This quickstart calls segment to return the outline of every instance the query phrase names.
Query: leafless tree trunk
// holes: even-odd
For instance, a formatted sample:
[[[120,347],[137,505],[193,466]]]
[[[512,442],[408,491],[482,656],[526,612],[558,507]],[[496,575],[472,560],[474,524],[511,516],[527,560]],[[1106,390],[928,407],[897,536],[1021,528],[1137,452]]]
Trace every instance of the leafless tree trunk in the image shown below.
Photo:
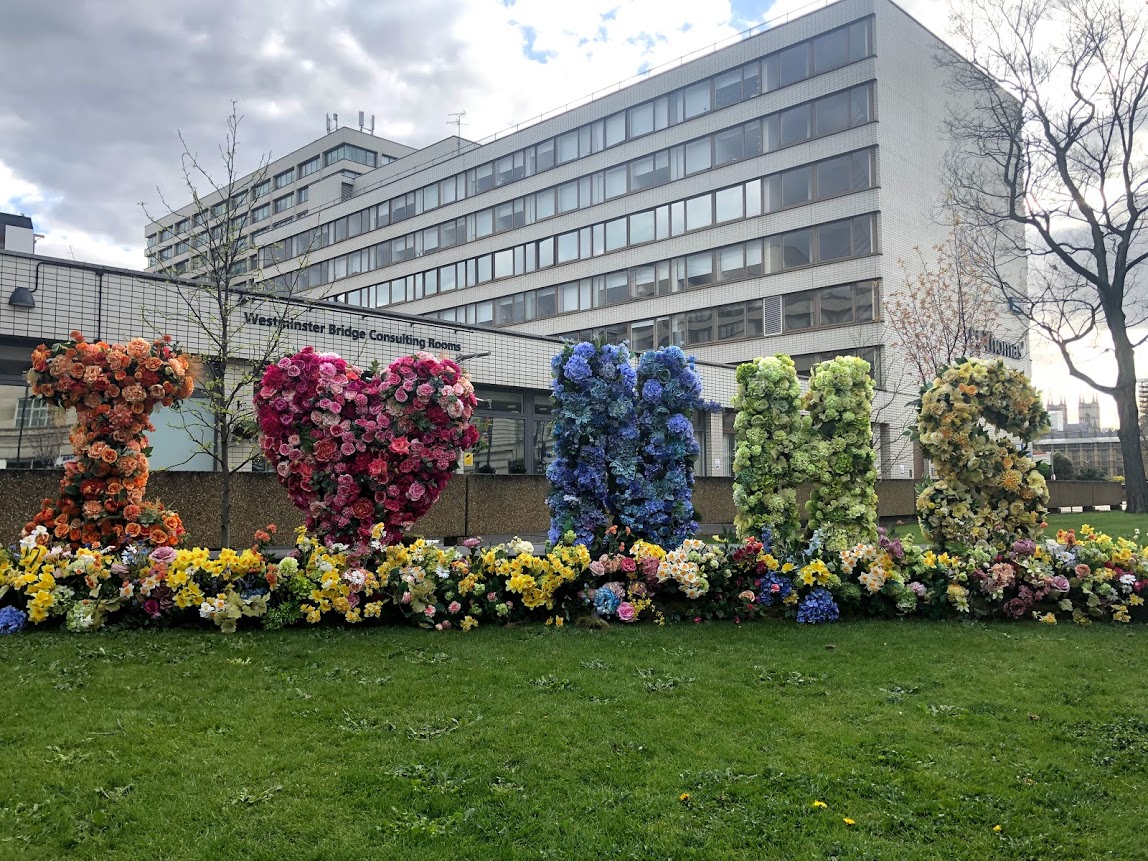
[[[1136,404],[1135,348],[1145,341],[1139,329],[1148,321],[1148,297],[1140,270],[1148,255],[1142,220],[1148,204],[1148,157],[1141,134],[1148,91],[1148,10],[1130,0],[963,0],[955,5],[950,25],[958,42],[967,46],[975,68],[949,55],[938,60],[950,72],[955,102],[948,124],[953,146],[947,169],[954,204],[965,222],[988,231],[1007,257],[1027,259],[1030,285],[1026,288],[1005,276],[999,266],[989,272],[1014,308],[1059,349],[1070,375],[1116,400],[1129,512],[1148,512],[1148,496]],[[1100,338],[1118,365],[1114,382],[1101,381],[1081,365],[1079,348]]]
[[[255,223],[256,210],[270,204],[272,192],[267,174],[269,157],[263,153],[254,172],[240,172],[238,163],[240,117],[234,102],[226,123],[225,142],[219,146],[220,165],[217,172],[209,168],[191,149],[181,133],[183,183],[192,203],[190,213],[178,213],[159,191],[163,211],[154,215],[144,207],[148,220],[170,226],[176,242],[186,242],[191,254],[186,267],[164,267],[160,273],[180,280],[180,314],[197,334],[202,371],[196,385],[204,411],[183,405],[180,425],[194,445],[193,455],[206,454],[221,477],[220,530],[222,546],[229,546],[233,477],[254,462],[259,450],[253,443],[258,431],[252,404],[253,391],[266,365],[278,359],[287,350],[284,335],[296,319],[308,311],[306,304],[288,304],[277,300],[294,291],[294,285],[278,286],[263,276],[255,243],[246,228]],[[249,325],[246,314],[259,314],[275,321],[273,326]],[[143,316],[154,325],[172,325],[162,314],[154,311]],[[307,267],[304,257],[295,273]]]

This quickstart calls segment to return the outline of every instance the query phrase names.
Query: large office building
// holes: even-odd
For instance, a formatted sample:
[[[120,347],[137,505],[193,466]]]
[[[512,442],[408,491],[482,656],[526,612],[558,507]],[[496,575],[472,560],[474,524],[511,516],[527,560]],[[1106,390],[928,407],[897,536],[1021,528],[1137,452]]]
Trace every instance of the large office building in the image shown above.
[[[727,407],[725,413],[695,417],[704,448],[700,473],[728,475],[731,467],[733,367],[756,356],[789,353],[804,376],[820,360],[847,353],[869,360],[879,389],[873,421],[883,475],[896,479],[914,475],[913,454],[903,435],[918,388],[882,315],[883,304],[905,284],[901,264],[944,239],[947,228],[937,219],[947,103],[964,95],[948,91],[937,38],[889,0],[840,0],[792,20],[752,31],[728,44],[561,113],[477,144],[454,136],[418,151],[354,129],[337,129],[215,198],[204,197],[209,216],[189,207],[146,227],[151,272],[194,275],[206,233],[228,224],[241,232],[251,257],[234,274],[297,300],[323,300],[323,316],[342,321],[316,340],[349,356],[387,358],[413,342],[392,336],[373,341],[368,332],[440,331],[435,340],[491,354],[468,362],[483,401],[491,450],[507,452],[490,469],[541,472],[548,456],[547,357],[560,337],[627,341],[635,352],[676,343],[699,359],[708,394]],[[988,342],[1012,366],[1030,370],[1025,329],[1003,312]]]

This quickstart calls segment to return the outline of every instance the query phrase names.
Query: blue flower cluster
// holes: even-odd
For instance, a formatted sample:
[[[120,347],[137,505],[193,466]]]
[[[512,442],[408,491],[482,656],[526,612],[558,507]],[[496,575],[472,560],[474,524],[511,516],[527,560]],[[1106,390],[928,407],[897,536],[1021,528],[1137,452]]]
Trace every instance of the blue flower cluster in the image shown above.
[[[595,611],[602,617],[607,617],[613,615],[616,611],[622,600],[610,589],[606,588],[598,588],[594,594],[592,602]]]
[[[593,546],[595,538],[610,526],[612,517],[632,490],[637,470],[636,374],[630,364],[630,353],[624,345],[601,345],[584,342],[568,345],[551,361],[553,398],[555,404],[554,459],[546,471],[552,487],[547,501],[551,511],[550,542],[557,543],[565,532],[573,530],[577,542]]]
[[[819,624],[838,620],[840,613],[838,606],[835,602],[832,595],[826,588],[814,588],[806,597],[801,600],[798,606],[797,621],[803,624]]]
[[[27,618],[27,614],[23,611],[13,606],[0,607],[0,635],[7,634],[12,634],[20,631],[26,626]]]
[[[637,409],[639,448],[637,471],[624,504],[619,509],[619,521],[637,535],[667,548],[677,547],[697,530],[692,503],[693,463],[700,451],[689,416],[695,411],[717,408],[702,398],[702,383],[694,367],[694,359],[675,346],[642,353],[637,373],[639,395]]]
[[[758,603],[768,607],[776,603],[781,604],[792,592],[794,587],[791,579],[771,572],[759,580],[757,585],[759,590]]]

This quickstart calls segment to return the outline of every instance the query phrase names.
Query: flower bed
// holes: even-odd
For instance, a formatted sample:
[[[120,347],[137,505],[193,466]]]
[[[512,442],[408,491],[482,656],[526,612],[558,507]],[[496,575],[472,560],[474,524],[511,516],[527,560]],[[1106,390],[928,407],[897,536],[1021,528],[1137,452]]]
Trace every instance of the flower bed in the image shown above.
[[[824,547],[817,532],[799,553],[785,553],[754,538],[706,543],[692,538],[671,551],[613,530],[608,547],[595,558],[583,544],[563,543],[538,554],[527,542],[516,540],[503,545],[445,548],[420,540],[407,545],[385,544],[385,526],[378,526],[368,554],[353,558],[342,545],[325,546],[300,529],[292,555],[275,561],[263,553],[270,531],[253,548],[210,555],[206,549],[132,546],[117,552],[49,545],[47,532],[40,528],[12,549],[0,551],[0,633],[62,622],[71,631],[91,631],[109,623],[136,625],[207,624],[232,632],[241,622],[274,629],[294,624],[404,622],[439,631],[533,619],[560,626],[583,618],[621,623],[726,620],[738,623],[762,617],[779,617],[816,625],[854,615],[1036,619],[1045,623],[1131,622],[1148,588],[1148,548],[1083,527],[1040,542],[1025,539],[997,552],[974,548],[958,556],[882,535],[878,541],[837,551]]]

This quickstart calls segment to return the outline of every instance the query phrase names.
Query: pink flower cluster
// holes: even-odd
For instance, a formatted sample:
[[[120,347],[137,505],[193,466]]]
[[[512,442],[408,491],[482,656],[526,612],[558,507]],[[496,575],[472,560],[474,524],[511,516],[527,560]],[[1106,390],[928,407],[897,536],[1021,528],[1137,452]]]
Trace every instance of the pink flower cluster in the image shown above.
[[[393,543],[436,501],[454,471],[459,453],[478,441],[478,429],[469,422],[477,401],[471,383],[457,363],[422,352],[400,358],[380,372],[363,371],[333,353],[317,353],[310,347],[267,368],[255,397],[263,453],[276,470],[293,503],[306,513],[306,526],[331,541],[356,546],[366,544],[376,523],[384,523],[387,543]]]

